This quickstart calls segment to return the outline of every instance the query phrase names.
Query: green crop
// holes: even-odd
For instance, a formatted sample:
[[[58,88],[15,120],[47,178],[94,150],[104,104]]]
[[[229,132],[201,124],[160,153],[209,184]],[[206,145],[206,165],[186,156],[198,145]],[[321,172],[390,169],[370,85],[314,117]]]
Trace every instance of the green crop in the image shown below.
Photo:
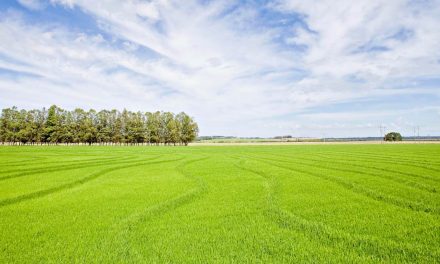
[[[0,147],[0,263],[186,263],[228,262],[295,263],[303,262],[348,263],[388,262],[397,263],[434,263],[440,261],[440,144],[404,144],[360,145],[343,145],[154,147],[55,147]]]

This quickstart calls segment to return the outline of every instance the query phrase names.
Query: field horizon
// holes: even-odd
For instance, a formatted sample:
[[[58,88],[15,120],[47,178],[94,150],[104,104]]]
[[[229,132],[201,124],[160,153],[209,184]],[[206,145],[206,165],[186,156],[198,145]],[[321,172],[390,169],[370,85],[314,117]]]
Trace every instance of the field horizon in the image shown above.
[[[389,262],[436,263],[440,257],[440,148],[439,144],[328,144],[237,146],[231,145],[219,147],[199,146],[184,147],[102,146],[41,146],[0,146],[0,263],[56,262],[89,263],[177,262],[181,263],[208,262],[351,262],[366,263]]]
[[[357,140],[323,141],[264,141],[242,140],[236,141],[232,140],[230,141],[196,141],[188,143],[186,146],[192,147],[203,146],[280,146],[323,145],[378,145],[376,144],[385,145],[395,145],[418,144],[440,144],[440,140],[414,140],[394,141],[372,140]],[[0,143],[0,147],[64,147],[120,147],[181,147],[186,145],[178,144],[169,144],[165,145],[162,143],[158,144],[140,143],[94,143],[90,144],[86,143],[36,143],[32,144],[30,143],[22,144],[18,142],[11,143],[9,142]]]

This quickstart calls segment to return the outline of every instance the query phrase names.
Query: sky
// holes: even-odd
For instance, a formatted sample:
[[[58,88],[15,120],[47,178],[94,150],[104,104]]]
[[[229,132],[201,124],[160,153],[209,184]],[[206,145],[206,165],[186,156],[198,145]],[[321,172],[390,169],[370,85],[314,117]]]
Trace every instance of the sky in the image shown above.
[[[185,111],[199,123],[200,135],[250,136],[267,137],[285,135],[297,137],[348,137],[380,136],[380,125],[388,131],[399,131],[405,136],[414,136],[414,127],[419,127],[420,135],[440,136],[440,0],[341,0],[337,1],[323,0],[251,0],[245,1],[175,0],[1,0],[0,5],[0,108],[15,106],[26,109],[47,107],[54,104],[66,109],[126,109],[134,111]]]

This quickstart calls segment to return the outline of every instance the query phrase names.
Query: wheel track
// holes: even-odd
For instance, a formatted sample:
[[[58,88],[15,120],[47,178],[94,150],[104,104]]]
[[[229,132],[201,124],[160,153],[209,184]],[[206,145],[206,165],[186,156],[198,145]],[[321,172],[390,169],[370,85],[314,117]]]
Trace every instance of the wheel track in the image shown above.
[[[422,161],[426,161],[426,156],[425,151],[421,151],[423,152],[412,152],[412,154],[408,154],[402,155],[399,153],[392,152],[392,156],[389,158],[398,158],[398,160],[401,160],[403,158],[410,161],[416,159],[425,159]],[[375,152],[356,151],[348,152],[343,150],[341,151],[334,151],[346,154],[357,154],[373,156],[378,157],[383,157],[383,155],[377,155],[377,153]],[[387,154],[391,154],[391,150],[389,149],[382,149],[390,152]]]
[[[392,153],[392,156],[386,157],[383,156],[391,153],[387,153],[380,155],[376,155],[372,153],[366,152],[358,152],[354,151],[350,152],[344,151],[314,151],[312,152],[301,153],[301,155],[337,155],[342,156],[345,158],[354,156],[362,158],[363,157],[372,158],[376,159],[375,161],[379,160],[386,161],[383,163],[389,163],[390,161],[404,165],[409,164],[406,162],[412,162],[412,163],[416,162],[422,164],[432,165],[434,164],[440,166],[440,162],[431,161],[427,161],[425,156],[418,156],[415,158],[409,159],[405,159],[405,157],[409,157],[408,155],[402,156]],[[270,154],[274,152],[261,151],[261,153]],[[422,158],[423,160],[418,159]]]
[[[435,259],[439,257],[432,253],[427,256],[423,247],[415,244],[407,244],[403,245],[388,239],[384,243],[381,238],[370,236],[363,236],[346,232],[324,224],[320,222],[316,222],[308,220],[289,211],[281,209],[277,204],[274,196],[276,193],[275,189],[276,183],[274,183],[275,179],[271,179],[272,183],[266,183],[269,188],[268,196],[271,196],[265,216],[271,221],[277,224],[280,228],[287,229],[298,230],[330,246],[336,247],[343,250],[352,250],[362,255],[373,256],[378,260],[384,259],[391,252],[398,256],[404,254],[415,261],[419,260],[419,256],[423,256],[430,259]],[[263,172],[235,164],[237,168],[256,174],[268,181],[272,178]],[[368,248],[367,252],[363,251]]]
[[[127,223],[132,222],[143,222],[150,218],[154,217],[155,213],[162,214],[166,211],[170,211],[170,209],[175,209],[180,206],[186,203],[192,201],[188,198],[196,198],[196,196],[201,194],[207,190],[207,186],[205,182],[199,178],[195,178],[188,174],[183,171],[184,167],[197,162],[208,159],[208,157],[201,158],[190,160],[181,163],[180,165],[176,166],[176,170],[181,174],[187,178],[195,182],[196,186],[188,191],[182,194],[158,204],[147,208],[143,211],[132,215],[122,221]],[[164,208],[163,212],[160,211]]]
[[[365,168],[378,170],[388,172],[399,174],[401,175],[410,176],[414,178],[419,178],[432,181],[435,182],[440,182],[440,178],[431,177],[413,173],[408,172],[398,171],[386,168],[370,166],[362,164],[356,164],[357,167],[363,167]],[[325,156],[321,155],[316,155],[336,163],[344,164],[345,165],[343,162],[337,161],[333,161],[334,157]],[[354,159],[344,159],[348,161],[360,162],[364,162],[364,160]],[[392,165],[388,162],[378,162],[374,161],[374,162],[383,164]],[[413,167],[414,167],[413,164],[407,164],[404,166]]]
[[[327,159],[334,160],[340,159],[350,161],[360,162],[364,162],[367,160],[362,158],[361,156],[357,156],[352,153],[344,152],[343,155],[339,152],[327,153],[329,152],[317,152],[312,154],[310,153],[305,154],[301,153],[301,155],[292,155],[280,154],[274,155],[273,152],[262,152],[257,154],[276,156],[280,156],[288,158],[295,159],[299,157],[307,158],[307,159],[319,156]],[[386,159],[381,156],[382,158],[369,159],[368,161],[380,164],[390,165],[391,164],[395,164],[412,168],[419,169],[424,169],[435,172],[435,173],[440,172],[440,170],[432,167],[421,166],[413,163],[418,162],[413,160],[406,162],[396,161],[392,159]],[[438,178],[429,177],[425,177],[422,175],[408,173],[408,175],[414,176],[421,177],[434,181],[440,182]],[[397,173],[399,171],[394,171]],[[355,158],[358,157],[358,159]]]
[[[430,170],[436,172],[440,172],[440,170],[437,170],[433,168],[428,168],[425,166],[420,166],[415,164],[409,163],[395,162],[394,160],[388,159],[379,159],[379,162],[376,158],[375,160],[369,160],[372,162],[389,165],[392,164],[398,164],[404,166],[416,168],[420,168]],[[349,161],[365,162],[365,159],[353,159],[353,153],[345,153],[346,155],[340,158]],[[315,153],[314,152],[313,157],[318,156],[324,157],[328,159],[334,160],[340,157],[341,156],[328,156],[333,154],[331,154],[326,153],[326,154],[319,153]],[[278,155],[288,158],[296,158],[299,156],[282,155]],[[435,181],[439,181],[437,178],[427,177],[426,176],[427,179]],[[411,174],[411,175],[420,177],[422,176],[423,178],[423,175]],[[273,155],[274,154],[268,153],[269,155]],[[410,162],[414,162],[416,161],[412,161]],[[359,156],[354,156],[357,157]]]
[[[0,207],[6,206],[19,203],[30,200],[44,197],[51,194],[69,189],[71,189],[89,182],[110,172],[132,167],[162,163],[178,161],[184,158],[178,158],[180,159],[164,160],[158,161],[144,162],[126,163],[122,165],[108,168],[101,170],[90,175],[70,183],[47,189],[16,197],[12,198],[5,199],[0,201]]]
[[[33,165],[38,165],[45,164],[43,165],[54,164],[60,164],[60,161],[54,160],[52,161],[44,161],[46,162],[38,161],[33,162],[23,161],[22,162],[15,164],[8,164],[4,167],[10,168],[23,166],[25,164],[26,166]],[[69,160],[67,160],[63,161],[63,164],[72,164],[86,162],[101,161],[105,161],[118,159],[118,157],[112,157],[114,156],[107,158],[105,158],[99,157],[91,159]],[[0,173],[5,173],[18,171],[16,169],[12,169],[10,170],[6,170],[0,171]],[[35,169],[39,169],[38,166],[37,168],[27,169],[30,170]],[[0,165],[0,166],[4,166],[2,165]]]
[[[351,156],[344,156],[344,160],[345,159],[353,161],[363,162],[367,161],[376,163],[381,164],[388,164],[386,165],[394,164],[411,168],[428,170],[436,173],[440,172],[440,169],[432,164],[433,163],[425,163],[429,166],[419,165],[420,164],[425,164],[423,163],[416,160],[408,160],[406,161],[391,159],[375,157],[373,158],[369,157],[357,156],[349,155]],[[325,157],[330,158],[330,159],[335,157],[325,155]],[[346,158],[349,157],[351,158]]]
[[[334,154],[339,154],[344,156],[345,157],[349,157],[354,155],[356,157],[363,158],[361,157],[369,158],[373,158],[376,163],[378,159],[379,160],[383,162],[381,163],[388,163],[393,162],[393,163],[402,165],[415,167],[418,168],[422,168],[435,171],[437,172],[440,171],[440,169],[436,166],[440,166],[440,164],[434,161],[430,161],[415,159],[407,159],[401,158],[395,159],[396,155],[393,154],[393,156],[385,158],[383,155],[376,155],[368,153],[358,152],[347,152],[335,151]],[[425,164],[430,166],[434,165],[436,167],[432,168],[434,167],[421,166],[414,164],[409,165],[408,162],[414,163]]]
[[[233,164],[235,167],[241,170],[251,172],[251,173],[256,175],[263,179],[265,183],[264,185],[266,192],[266,200],[269,210],[268,208],[269,211],[274,210],[279,210],[278,206],[276,204],[275,200],[276,190],[279,183],[276,181],[274,177],[270,177],[266,174],[260,171],[248,168],[243,165],[246,161],[241,157],[235,157],[236,161]]]
[[[34,175],[43,173],[52,172],[56,172],[76,169],[80,169],[93,167],[105,165],[110,164],[115,164],[115,161],[121,161],[123,162],[127,160],[131,160],[133,158],[129,157],[125,157],[123,158],[116,158],[111,160],[107,160],[103,162],[87,162],[79,163],[68,165],[64,165],[64,164],[56,166],[46,167],[39,169],[26,169],[14,174],[4,176],[0,177],[0,182],[5,180],[22,177]]]
[[[408,176],[415,179],[413,180],[406,180],[401,182],[409,187],[413,187],[433,193],[437,193],[437,188],[435,187],[424,184],[414,181],[415,180],[422,179],[430,181],[433,183],[440,183],[440,179],[423,175],[407,172],[394,170],[387,168],[370,166],[356,163],[356,164],[350,166],[354,166],[363,168],[376,170],[376,171],[392,173],[404,176]],[[399,178],[391,177],[384,174],[379,174],[375,176],[377,176],[399,182]],[[334,161],[331,157],[321,156],[320,157],[324,158],[328,161],[330,161],[333,163],[337,163],[343,165],[348,165],[343,162],[338,161]],[[348,160],[346,161],[362,162],[362,160],[354,160],[352,159]],[[380,162],[383,164],[390,164],[388,163]],[[317,159],[313,161],[318,161]]]
[[[249,158],[260,161],[279,168],[301,173],[326,180],[330,181],[344,188],[353,192],[370,198],[379,201],[406,209],[428,213],[432,213],[439,214],[439,208],[433,208],[425,206],[419,203],[409,201],[405,199],[395,197],[390,195],[386,195],[382,193],[352,182],[347,181],[340,178],[333,177],[318,173],[311,172],[308,170],[304,170],[281,165],[266,161],[265,159],[252,157],[249,156]],[[304,165],[307,166],[312,166],[310,165]],[[296,163],[302,165],[304,164]]]
[[[183,162],[175,168],[179,173],[195,182],[197,186],[175,197],[146,208],[139,212],[134,213],[110,227],[110,229],[114,230],[116,238],[115,241],[118,241],[124,245],[120,246],[126,251],[119,253],[125,256],[130,256],[132,257],[140,255],[135,248],[131,246],[129,240],[130,234],[136,226],[168,212],[175,210],[184,205],[189,204],[200,198],[204,194],[209,190],[205,182],[200,178],[196,178],[184,172],[184,167],[197,162],[208,159],[210,157],[204,157],[195,159]]]
[[[264,159],[278,162],[289,163],[296,163],[298,164],[312,166],[335,171],[341,171],[371,176],[378,178],[384,179],[398,183],[406,186],[412,188],[428,192],[432,194],[439,194],[436,187],[424,185],[413,180],[404,179],[386,175],[382,172],[388,172],[402,175],[406,176],[410,176],[414,178],[420,178],[432,180],[432,178],[424,177],[415,174],[402,172],[381,168],[370,166],[356,164],[354,165],[348,164],[349,166],[352,166],[369,169],[374,169],[383,173],[377,174],[371,173],[359,170],[351,169],[337,168],[329,166],[318,165],[323,162],[323,160],[295,157],[288,160],[269,158],[265,157]],[[295,162],[295,160],[300,160],[314,162],[319,162],[317,163],[310,164],[310,163]],[[332,165],[334,163],[344,165],[348,165],[342,162],[331,160]],[[276,158],[282,155],[270,155]],[[286,155],[282,157],[288,158]]]
[[[46,157],[29,157],[28,159],[20,161],[6,162],[2,162],[0,163],[0,167],[7,166],[19,166],[24,164],[22,163],[26,163],[26,165],[28,161],[32,161],[32,164],[34,164],[34,162],[40,162],[40,163],[44,160],[48,158]]]

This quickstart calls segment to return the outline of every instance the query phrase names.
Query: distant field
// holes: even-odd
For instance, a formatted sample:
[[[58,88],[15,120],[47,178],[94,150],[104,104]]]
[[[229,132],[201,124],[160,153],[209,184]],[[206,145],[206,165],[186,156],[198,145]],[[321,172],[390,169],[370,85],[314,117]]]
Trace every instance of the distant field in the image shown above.
[[[317,138],[285,138],[281,139],[273,138],[215,138],[213,139],[209,139],[197,140],[194,144],[201,143],[277,143],[296,142],[320,142],[324,140]]]
[[[346,143],[355,144],[375,144],[382,143],[393,144],[400,143],[398,144],[417,143],[440,143],[439,138],[433,137],[429,138],[422,138],[418,139],[410,138],[404,138],[403,141],[391,142],[386,142],[377,138],[352,138],[348,139],[340,138],[328,138],[324,139],[320,138],[285,138],[281,139],[267,138],[232,138],[212,139],[208,139],[198,140],[193,143],[189,143],[192,145],[223,144],[236,144],[240,145],[247,144],[266,144],[276,144],[274,145],[283,144],[316,144],[329,143],[348,144]]]
[[[337,145],[178,147],[88,147],[84,146],[32,147],[9,146],[0,148],[0,263],[129,263],[236,262],[288,263],[311,262],[351,262],[435,263],[440,261],[440,144],[386,144],[366,145]]]
[[[397,141],[393,142],[379,141],[297,141],[263,141],[265,140],[257,141],[241,141],[226,141],[222,142],[218,141],[199,141],[188,144],[191,146],[275,146],[298,145],[341,145],[352,144],[357,145],[362,144],[367,145],[380,144],[385,145],[408,144],[440,144],[440,141]]]

